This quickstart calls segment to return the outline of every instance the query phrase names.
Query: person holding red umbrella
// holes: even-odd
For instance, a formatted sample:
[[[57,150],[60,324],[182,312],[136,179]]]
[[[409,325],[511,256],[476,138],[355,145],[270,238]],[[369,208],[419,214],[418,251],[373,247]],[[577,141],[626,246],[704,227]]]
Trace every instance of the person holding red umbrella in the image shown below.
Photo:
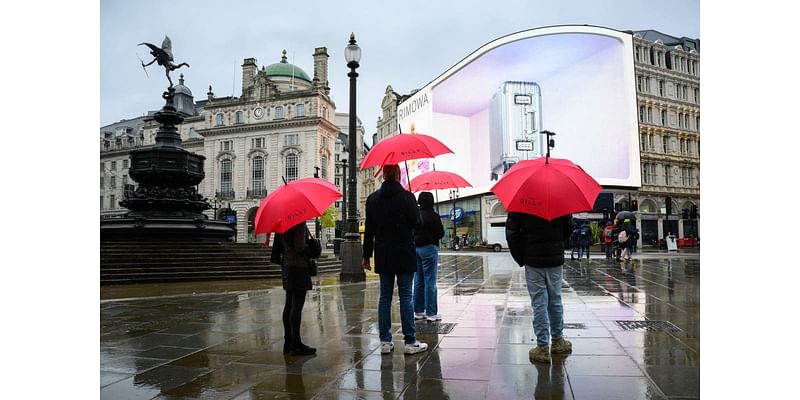
[[[382,354],[390,354],[393,350],[391,327],[391,304],[396,279],[400,304],[400,316],[405,345],[404,354],[415,354],[427,350],[428,345],[417,341],[412,301],[412,288],[414,275],[417,269],[414,230],[422,226],[421,218],[414,195],[403,188],[400,183],[400,167],[396,164],[388,164],[383,167],[383,182],[380,189],[369,195],[366,202],[366,212],[362,261],[363,269],[371,270],[370,260],[374,248],[375,264],[375,271],[380,277],[380,291],[378,309],[379,334]]]

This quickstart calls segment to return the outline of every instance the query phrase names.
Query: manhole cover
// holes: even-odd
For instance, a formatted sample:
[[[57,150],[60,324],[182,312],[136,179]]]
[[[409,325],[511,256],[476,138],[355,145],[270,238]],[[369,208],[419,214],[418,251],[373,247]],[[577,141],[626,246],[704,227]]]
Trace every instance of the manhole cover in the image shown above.
[[[416,322],[416,333],[421,334],[449,334],[457,323],[425,322]]]
[[[564,323],[563,325],[563,329],[587,329],[587,328],[586,324],[582,323]]]
[[[668,321],[652,320],[646,321],[615,321],[619,326],[625,330],[632,331],[669,331],[678,332],[682,330]]]

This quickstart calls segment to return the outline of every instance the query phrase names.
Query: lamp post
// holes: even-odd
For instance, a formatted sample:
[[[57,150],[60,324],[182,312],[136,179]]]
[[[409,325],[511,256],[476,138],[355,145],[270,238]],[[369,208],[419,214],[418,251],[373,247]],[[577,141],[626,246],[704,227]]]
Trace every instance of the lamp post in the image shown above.
[[[350,175],[347,181],[348,209],[345,231],[345,240],[342,245],[342,266],[340,276],[340,281],[347,282],[361,282],[367,278],[361,265],[362,253],[362,246],[358,229],[357,200],[357,185],[356,160],[358,153],[356,137],[356,79],[358,75],[357,70],[361,56],[361,48],[356,44],[355,35],[351,33],[349,42],[345,49],[345,59],[350,72],[346,75],[350,78],[349,137],[349,163]]]
[[[456,250],[458,249],[457,224],[456,217],[457,217],[456,206],[456,201],[459,197],[459,192],[458,188],[454,189],[450,189],[449,196],[453,203],[452,214],[450,218],[453,222],[453,249]]]
[[[315,236],[318,240],[320,238],[320,234],[321,228],[320,221],[319,217],[315,217]],[[314,175],[313,173],[314,178],[319,178],[319,173],[320,167],[315,166],[314,168],[315,170]]]

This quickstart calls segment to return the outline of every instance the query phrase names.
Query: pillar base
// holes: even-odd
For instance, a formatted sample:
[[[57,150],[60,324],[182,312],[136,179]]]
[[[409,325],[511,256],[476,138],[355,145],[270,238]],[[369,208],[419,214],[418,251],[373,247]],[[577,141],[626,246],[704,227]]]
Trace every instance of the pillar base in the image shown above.
[[[340,282],[364,282],[366,279],[366,275],[362,266],[362,254],[363,248],[360,241],[343,241],[341,245],[341,255],[342,265],[340,275]]]

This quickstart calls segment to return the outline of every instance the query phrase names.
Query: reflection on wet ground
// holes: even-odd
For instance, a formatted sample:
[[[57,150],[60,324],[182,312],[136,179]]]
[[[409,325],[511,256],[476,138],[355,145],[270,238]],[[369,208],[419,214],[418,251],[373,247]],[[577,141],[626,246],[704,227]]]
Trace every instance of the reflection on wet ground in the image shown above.
[[[564,273],[565,336],[573,342],[573,354],[555,357],[553,365],[531,364],[527,352],[535,343],[531,325],[533,316],[522,270],[514,264],[508,253],[441,254],[440,258],[439,309],[445,323],[457,324],[448,334],[418,334],[418,339],[429,344],[431,351],[411,356],[402,355],[402,339],[396,295],[392,313],[395,353],[382,357],[377,336],[378,277],[370,272],[365,283],[340,285],[336,274],[319,276],[314,289],[308,294],[303,317],[303,341],[319,349],[315,357],[284,356],[281,314],[285,296],[277,281],[271,281],[105,287],[101,291],[100,393],[102,399],[390,399],[493,399],[497,398],[592,399],[640,399],[699,398],[699,255],[648,255],[623,264],[601,259],[566,262]],[[678,329],[639,328],[629,331],[616,321],[668,321]]]

